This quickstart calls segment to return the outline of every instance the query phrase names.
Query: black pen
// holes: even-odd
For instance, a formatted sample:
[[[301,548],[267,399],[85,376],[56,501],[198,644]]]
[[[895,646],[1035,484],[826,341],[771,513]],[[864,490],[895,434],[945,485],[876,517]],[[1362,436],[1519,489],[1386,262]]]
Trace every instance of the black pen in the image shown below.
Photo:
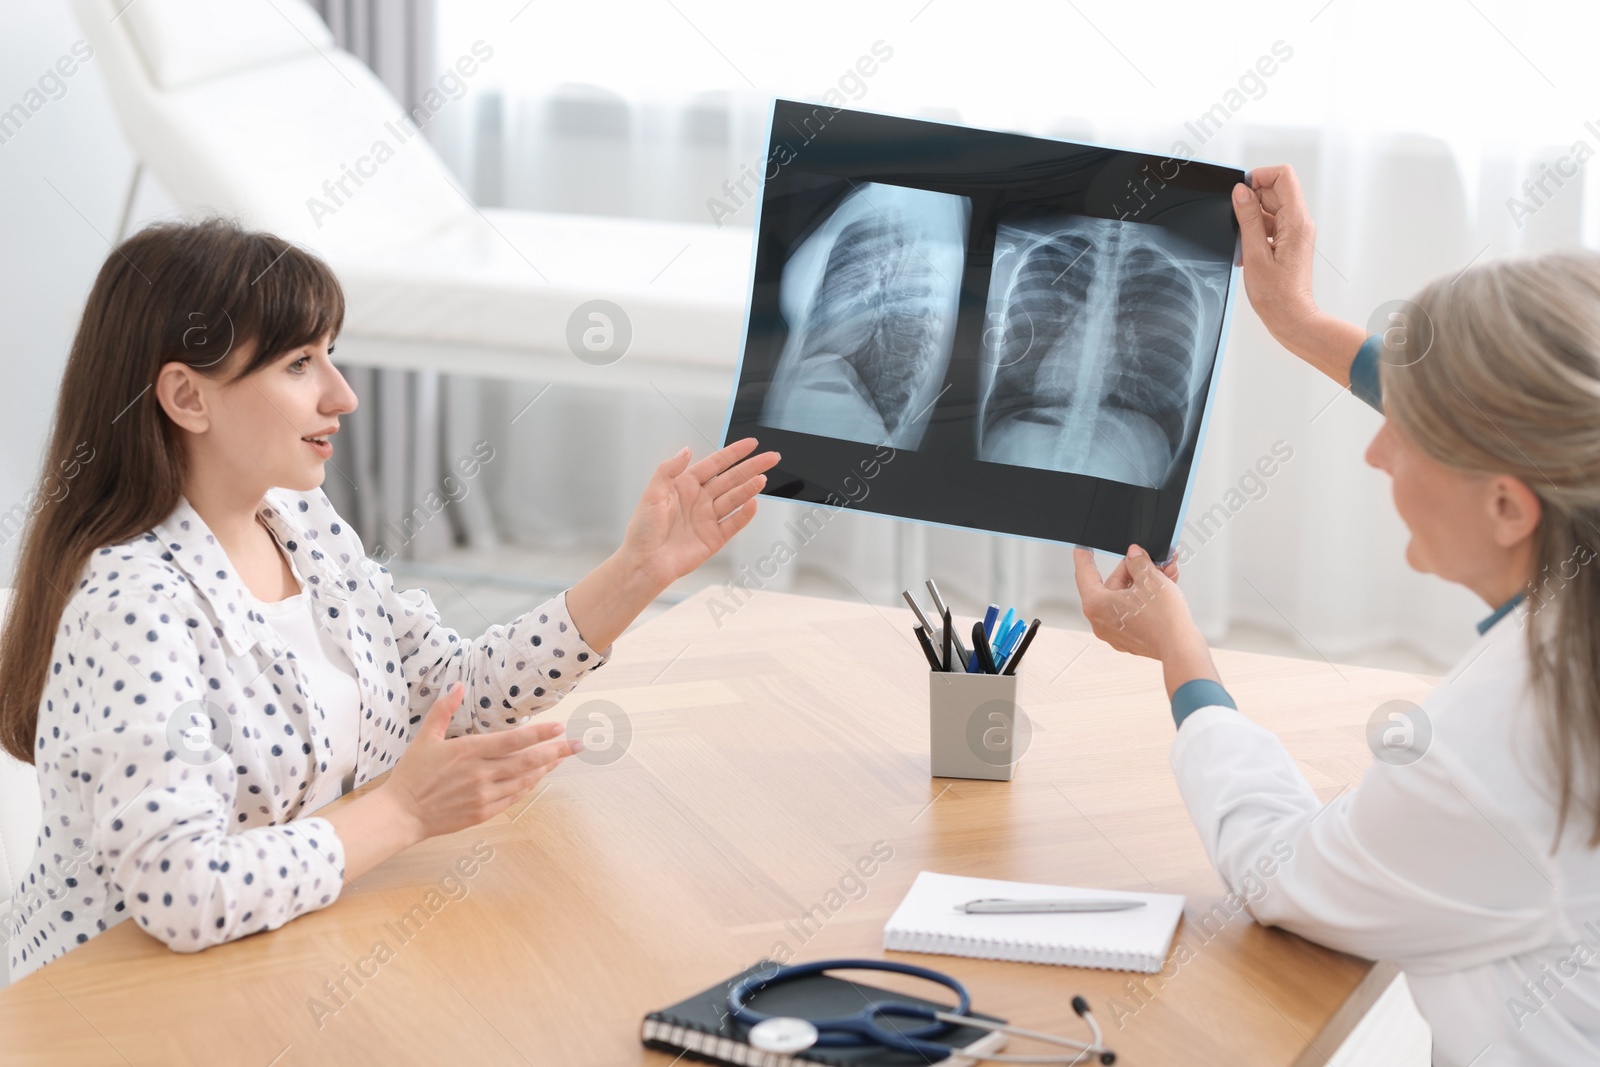
[[[933,600],[936,611],[944,615],[947,629],[949,621],[949,610],[932,579],[928,579],[925,583]],[[952,635],[952,639],[956,653],[959,657],[964,672],[967,668],[968,654],[958,635]]]
[[[1027,631],[1020,641],[1017,647],[1008,658],[1002,674],[1007,675],[1013,675],[1019,661],[1033,639],[1041,624],[1040,618],[1035,618],[1031,623]]]
[[[975,648],[974,652],[982,673],[993,675],[997,673],[996,668],[982,621],[974,622],[972,634]]]
[[[942,669],[938,657],[928,636],[925,628],[920,625],[914,628],[915,633],[929,663],[932,670],[937,671]]]
[[[949,610],[945,609],[942,615],[942,641],[943,649],[942,670],[948,673],[951,669],[951,618]]]
[[[934,626],[932,622],[922,610],[920,606],[909,591],[903,591],[903,596],[928,634],[931,641],[941,640],[932,635],[939,632],[940,628]],[[936,612],[944,610],[941,608],[936,608]],[[959,641],[956,646],[959,652]],[[940,669],[936,665],[935,669]]]

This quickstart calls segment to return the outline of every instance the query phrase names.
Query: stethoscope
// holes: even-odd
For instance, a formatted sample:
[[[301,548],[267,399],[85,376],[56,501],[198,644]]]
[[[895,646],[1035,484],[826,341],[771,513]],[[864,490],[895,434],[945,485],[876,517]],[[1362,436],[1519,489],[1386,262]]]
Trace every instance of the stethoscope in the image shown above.
[[[985,1061],[1042,1064],[1075,1064],[1096,1053],[1102,1064],[1113,1064],[1116,1055],[1102,1044],[1102,1034],[1083,997],[1073,997],[1073,1011],[1087,1022],[1094,1040],[1088,1043],[969,1016],[971,997],[964,985],[953,977],[931,969],[882,960],[838,959],[779,967],[749,975],[731,988],[727,998],[730,1017],[751,1027],[747,1040],[751,1046],[767,1052],[792,1053],[813,1047],[844,1047],[874,1044],[920,1056],[929,1063],[958,1054]],[[871,1001],[857,1014],[818,1019],[763,1014],[746,1006],[751,994],[789,980],[845,969],[883,971],[916,977],[940,984],[955,993],[959,1002],[950,1010],[939,1010],[901,1002]],[[977,1055],[929,1039],[954,1026],[966,1026],[1033,1039],[1078,1051],[1070,1059],[1063,1055],[1018,1056],[1010,1055]],[[879,1020],[886,1017],[926,1020],[925,1025],[901,1029],[879,1026]]]

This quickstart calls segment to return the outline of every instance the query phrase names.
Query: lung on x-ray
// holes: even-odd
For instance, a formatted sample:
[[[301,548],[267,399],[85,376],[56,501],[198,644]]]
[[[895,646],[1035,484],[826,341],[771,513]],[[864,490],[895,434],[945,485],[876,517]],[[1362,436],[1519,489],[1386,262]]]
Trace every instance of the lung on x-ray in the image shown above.
[[[1139,222],[1050,213],[1032,220],[999,223],[988,294],[981,401],[975,427],[979,459],[1082,474],[1156,489],[1165,484],[1200,409],[1231,274],[1230,264],[1209,258],[1179,233]]]
[[[783,268],[778,297],[783,316],[792,327],[767,394],[761,420],[773,427],[913,450],[919,445],[950,359],[957,316],[970,205],[962,196],[869,182],[852,190],[795,252]]]
[[[1245,174],[1178,151],[1166,156],[777,99],[762,174],[734,190],[756,203],[750,304],[723,441],[753,436],[782,454],[762,493],[815,505],[1122,552],[1136,542],[1157,559],[1169,558],[1189,500],[1241,271],[1231,189]],[[749,202],[711,204],[718,220]]]

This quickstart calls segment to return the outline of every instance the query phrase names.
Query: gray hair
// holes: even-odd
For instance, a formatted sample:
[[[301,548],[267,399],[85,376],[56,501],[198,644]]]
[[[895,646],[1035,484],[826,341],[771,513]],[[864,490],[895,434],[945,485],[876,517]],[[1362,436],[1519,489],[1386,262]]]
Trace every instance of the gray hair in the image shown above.
[[[1591,846],[1600,845],[1600,566],[1591,566],[1600,545],[1600,252],[1567,250],[1494,260],[1470,267],[1457,277],[1434,279],[1413,298],[1421,325],[1432,329],[1431,348],[1413,363],[1381,363],[1379,373],[1386,414],[1425,454],[1445,465],[1472,473],[1513,475],[1539,499],[1543,511],[1535,534],[1533,570],[1527,577],[1529,673],[1558,797],[1557,844],[1573,810],[1581,812]]]

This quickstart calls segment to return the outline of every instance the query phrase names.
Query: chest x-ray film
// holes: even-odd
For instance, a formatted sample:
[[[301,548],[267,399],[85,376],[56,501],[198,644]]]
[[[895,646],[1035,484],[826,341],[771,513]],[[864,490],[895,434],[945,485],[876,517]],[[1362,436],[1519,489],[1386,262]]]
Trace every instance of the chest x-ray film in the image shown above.
[[[784,455],[763,492],[799,501],[1122,552],[1136,542],[1158,559],[1170,557],[1190,492],[1239,275],[1237,229],[1229,195],[1243,172],[1178,154],[1164,156],[779,100],[775,101],[756,224],[752,289],[743,350],[723,440],[753,436]]]

